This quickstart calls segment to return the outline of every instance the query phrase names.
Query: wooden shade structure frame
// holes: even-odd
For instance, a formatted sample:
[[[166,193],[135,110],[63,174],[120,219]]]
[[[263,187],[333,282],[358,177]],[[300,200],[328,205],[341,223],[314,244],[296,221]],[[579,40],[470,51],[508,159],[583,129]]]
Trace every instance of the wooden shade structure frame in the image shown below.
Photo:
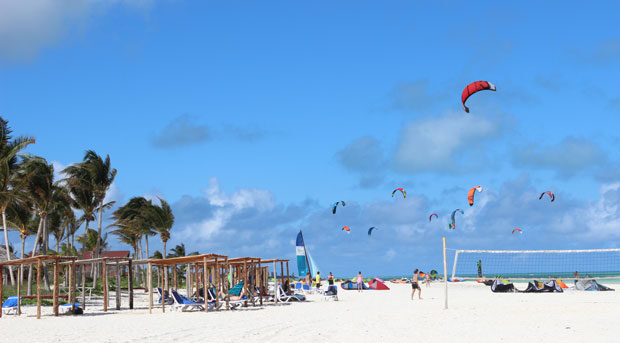
[[[31,257],[0,262],[0,299],[2,299],[3,270],[5,266],[17,266],[37,264],[37,319],[41,318],[41,275],[43,263],[53,261],[54,276],[53,281],[54,287],[52,299],[53,299],[53,307],[54,315],[58,316],[59,312],[58,310],[59,304],[58,300],[59,284],[59,274],[60,262],[66,262],[69,266],[69,294],[68,299],[71,304],[75,304],[75,263],[76,257],[70,256],[39,255]],[[17,313],[21,316],[21,290],[22,268],[18,268],[17,296],[18,298],[17,305]],[[0,311],[0,317],[2,317],[2,311]]]
[[[207,289],[207,282],[203,282],[214,274],[213,280],[216,280],[216,285],[220,284],[224,287],[224,283],[218,282],[222,275],[222,269],[227,270],[228,266],[228,257],[225,255],[211,254],[203,254],[199,255],[195,255],[161,259],[152,259],[136,261],[133,263],[140,264],[147,264],[147,285],[149,297],[149,313],[152,313],[153,301],[152,270],[153,266],[158,266],[160,270],[159,274],[162,279],[162,293],[169,290],[163,288],[170,283],[164,282],[163,278],[169,274],[166,269],[173,266],[173,278],[174,288],[177,288],[176,266],[187,264],[189,268],[186,271],[188,282],[187,281],[188,297],[191,293],[193,287],[191,276],[195,271],[196,275],[201,268],[202,270],[203,287],[205,296],[205,312],[208,312]],[[162,294],[162,312],[165,312],[165,300]],[[216,295],[216,311],[219,306],[219,299]],[[196,289],[199,289],[198,281],[198,277],[196,277]],[[228,309],[228,296],[226,301]]]
[[[286,280],[290,283],[289,264],[289,259],[264,259],[260,261],[261,269],[264,268],[265,274],[268,279],[268,269],[269,265],[273,265],[274,280],[275,285],[274,293],[275,291],[274,302],[278,303],[277,289],[278,285],[277,278],[278,280],[277,273],[277,263],[280,263],[280,280],[284,281],[284,264],[286,264]],[[263,264],[266,267],[262,267]]]
[[[129,303],[129,309],[133,309],[133,299],[133,276],[132,263],[133,259],[129,257],[100,257],[102,258],[97,258],[74,261],[74,265],[82,265],[82,303],[83,309],[86,309],[85,266],[89,264],[102,263],[103,300],[103,311],[107,312],[109,303],[108,284],[108,271],[107,266],[116,266],[116,310],[121,310],[121,266],[128,265],[128,281]],[[94,288],[97,285],[93,285]]]

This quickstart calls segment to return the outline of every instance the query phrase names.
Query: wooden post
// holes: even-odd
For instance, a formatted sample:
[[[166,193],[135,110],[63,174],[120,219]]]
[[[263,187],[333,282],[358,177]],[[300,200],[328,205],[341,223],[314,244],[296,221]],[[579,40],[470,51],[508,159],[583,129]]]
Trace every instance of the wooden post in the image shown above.
[[[230,309],[229,304],[229,288],[230,286],[228,280],[228,276],[230,272],[230,265],[228,262],[228,258],[226,258],[225,261],[225,269],[226,275],[225,277],[226,279],[224,283],[225,287],[224,288],[225,295],[226,309],[228,310]]]
[[[103,261],[102,272],[102,276],[103,298],[103,311],[107,313],[108,303],[108,294],[107,273],[107,261],[104,257]]]
[[[129,298],[129,308],[133,310],[133,274],[132,261],[133,260],[129,259],[128,264],[128,278]]]
[[[59,275],[59,263],[58,259],[55,259],[54,265],[53,267],[54,277],[53,284],[54,282],[53,299],[53,311],[55,316],[58,316],[58,301]]]
[[[121,271],[119,263],[117,259],[116,266],[116,274],[117,272],[116,279],[116,310],[120,310],[121,308]]]
[[[286,263],[287,277],[287,282],[288,280],[290,284],[290,280],[289,275],[290,275],[289,270],[289,264],[287,259]]]
[[[177,270],[176,265],[174,265],[172,266],[173,270],[173,276],[174,280],[173,282],[173,286],[176,292],[177,289],[178,291],[177,276]]]
[[[219,311],[219,291],[221,288],[221,282],[220,277],[219,279],[220,273],[219,266],[217,256],[215,259],[215,265],[214,269],[215,275],[215,284],[214,282],[215,288],[215,307],[216,311]]]
[[[275,303],[277,304],[279,301],[279,286],[277,276],[276,261],[274,261],[273,264],[274,281],[275,295]]]
[[[68,273],[66,269],[65,272],[67,273],[65,276],[65,280],[68,280],[68,296],[67,301],[72,304],[73,304],[72,300],[73,298],[72,288],[73,276],[73,264],[69,264],[68,267]]]
[[[160,266],[158,270],[159,270],[159,276],[161,292],[161,296],[162,312],[165,313],[165,296],[166,292],[165,285],[165,274],[164,276],[165,271],[164,266]]]
[[[152,298],[152,275],[151,271],[152,265],[149,261],[148,265],[147,274],[147,280],[148,284],[147,285],[148,289],[149,305],[149,314],[153,313],[152,312],[153,299]]]
[[[40,319],[41,315],[41,284],[40,286],[41,278],[41,273],[42,263],[41,259],[37,259],[37,319]]]
[[[243,275],[244,287],[246,291],[246,299],[249,295],[248,291],[249,287],[247,279],[248,275],[246,266],[246,262],[244,259],[243,264]],[[247,307],[247,301],[248,300],[244,301],[243,307]]]
[[[75,309],[76,295],[76,269],[75,260],[72,260],[71,264],[70,265],[70,272],[69,293],[69,299],[68,299],[72,305],[71,304],[72,309],[72,313],[74,313]]]
[[[186,267],[186,273],[185,271],[186,281],[186,294],[189,299],[192,295],[191,291],[193,287],[192,286],[192,276],[191,265],[189,262]]]
[[[263,286],[263,278],[261,264],[261,260],[259,257],[257,267],[258,265],[258,269],[255,268],[255,280],[259,280],[257,281],[259,296],[260,304],[262,307],[263,303],[263,294],[262,296],[263,290],[262,292]]]
[[[204,297],[205,307],[204,305],[205,312],[208,312],[208,291],[207,287],[208,283],[207,274],[207,259],[205,256],[203,259],[203,287]]]
[[[448,309],[448,285],[447,278],[448,280],[447,271],[446,248],[446,238],[444,237],[442,238],[443,244],[443,254],[444,274],[445,294],[445,298],[444,309]]]
[[[17,315],[21,315],[21,289],[20,287],[22,282],[23,274],[22,276],[23,269],[23,265],[20,264],[19,268],[18,269],[18,278],[16,294],[18,298],[17,307]],[[0,295],[0,299],[2,299],[1,294]],[[0,312],[2,312],[1,309]]]
[[[2,299],[3,281],[3,274],[4,266],[2,265],[0,265],[0,306],[1,308],[2,302],[3,299]],[[2,312],[4,311],[0,308],[0,319],[2,316]],[[18,304],[20,303],[19,294],[18,295]],[[18,284],[19,286],[19,281]]]
[[[283,261],[280,261],[281,269],[280,267],[281,271],[281,275],[282,283],[284,283],[284,265]]]
[[[85,287],[86,283],[85,266],[85,264],[82,264],[81,272],[82,288],[82,306],[85,311],[86,307],[86,297],[85,293],[86,293]]]

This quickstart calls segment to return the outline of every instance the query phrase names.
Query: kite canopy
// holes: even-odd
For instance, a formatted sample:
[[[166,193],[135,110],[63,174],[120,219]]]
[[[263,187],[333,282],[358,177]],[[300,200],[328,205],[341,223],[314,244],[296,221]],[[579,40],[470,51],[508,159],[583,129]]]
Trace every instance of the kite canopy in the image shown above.
[[[482,192],[483,189],[482,186],[478,186],[471,188],[468,192],[468,202],[470,206],[473,206],[474,202],[474,195],[476,191],[481,192]]]
[[[455,229],[455,216],[457,212],[461,212],[459,213],[464,214],[464,211],[460,209],[457,209],[453,211],[451,215],[451,223],[449,225],[449,229]]]
[[[466,86],[462,93],[462,104],[465,111],[469,114],[469,108],[464,104],[470,96],[478,92],[483,90],[487,90],[496,91],[496,87],[488,81],[475,81]]]
[[[338,204],[341,204],[342,207],[346,206],[346,203],[344,201],[340,201],[338,202],[337,202],[333,204],[332,213],[335,214],[336,214],[336,211]]]
[[[378,229],[376,227],[372,227],[370,229],[369,227],[368,233],[369,238],[371,235],[372,230]]]
[[[369,288],[376,290],[390,290],[390,289],[385,283],[382,279],[377,278],[373,278],[368,284]]]
[[[342,230],[347,231],[347,233],[350,233],[350,228],[348,226],[344,226],[343,225]]]
[[[545,194],[547,194],[551,200],[552,203],[555,199],[555,197],[553,193],[549,191],[544,191],[546,192],[541,193],[539,197],[539,200],[542,199]]]
[[[392,192],[392,196],[393,198],[395,194],[398,190],[399,191],[402,193],[404,199],[405,197],[406,199],[407,194],[405,190],[402,188],[398,188],[396,189]]]
[[[437,213],[434,213],[430,215],[429,217],[429,221],[430,223],[433,216],[436,218],[438,218],[438,217]]]
[[[513,233],[518,232],[522,234],[522,230],[518,228],[516,228],[512,230],[512,234],[515,234]]]

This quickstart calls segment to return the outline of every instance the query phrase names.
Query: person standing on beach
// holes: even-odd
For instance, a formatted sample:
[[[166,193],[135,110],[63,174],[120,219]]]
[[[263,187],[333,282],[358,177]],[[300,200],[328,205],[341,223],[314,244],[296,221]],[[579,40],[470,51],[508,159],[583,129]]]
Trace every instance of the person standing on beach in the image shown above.
[[[430,287],[430,276],[427,272],[427,274],[425,274],[425,276],[424,280],[426,284],[427,287]]]
[[[357,276],[357,286],[358,292],[361,292],[363,288],[363,276],[361,272],[362,271],[360,271]]]
[[[312,283],[311,278],[310,272],[307,272],[305,279],[305,283],[309,286],[311,286]]]
[[[318,270],[315,278],[316,286],[318,288],[322,287],[321,286],[321,282],[320,273]]]
[[[415,292],[417,288],[419,295],[419,299],[423,299],[421,297],[421,289],[418,284],[419,269],[418,271],[417,267],[414,271],[414,274],[412,280],[412,287],[411,300],[415,299],[414,298]]]

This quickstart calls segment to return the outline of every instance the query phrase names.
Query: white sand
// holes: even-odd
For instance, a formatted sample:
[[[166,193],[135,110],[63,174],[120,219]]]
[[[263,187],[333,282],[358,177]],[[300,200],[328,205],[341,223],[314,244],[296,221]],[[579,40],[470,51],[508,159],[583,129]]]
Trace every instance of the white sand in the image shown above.
[[[354,340],[358,342],[380,342],[422,339],[426,342],[525,342],[542,339],[548,342],[575,342],[593,339],[599,342],[620,342],[620,292],[570,292],[550,294],[493,294],[487,286],[469,283],[449,285],[449,309],[444,311],[443,284],[435,283],[429,288],[423,287],[423,300],[410,300],[411,285],[390,284],[391,291],[369,291],[361,292],[339,290],[340,302],[324,302],[320,296],[311,295],[308,302],[276,306],[272,305],[231,311],[188,313],[169,312],[162,313],[159,307],[150,316],[145,308],[146,296],[140,291],[136,303],[141,309],[101,312],[101,304],[88,308],[85,315],[52,317],[50,307],[44,308],[44,318],[36,320],[34,306],[25,307],[27,314],[20,317],[3,315],[0,321],[0,342],[267,342],[320,342]]]

